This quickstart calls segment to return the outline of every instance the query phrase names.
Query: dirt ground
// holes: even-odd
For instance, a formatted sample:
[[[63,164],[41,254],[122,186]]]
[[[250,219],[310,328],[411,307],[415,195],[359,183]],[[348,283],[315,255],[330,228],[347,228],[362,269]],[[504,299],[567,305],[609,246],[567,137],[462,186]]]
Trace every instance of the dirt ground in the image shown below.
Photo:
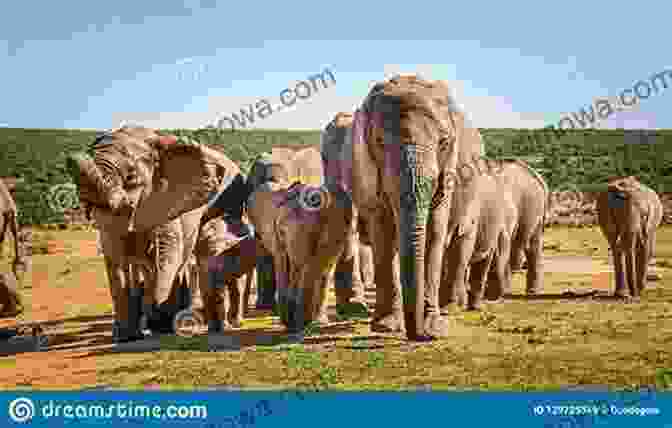
[[[49,340],[47,352],[17,352],[19,345],[0,344],[0,384],[3,388],[56,389],[75,389],[91,387],[191,389],[224,385],[264,388],[279,384],[294,385],[314,379],[339,389],[411,389],[425,384],[437,389],[550,389],[571,385],[596,384],[620,387],[655,383],[656,370],[672,366],[672,227],[660,228],[656,264],[650,268],[662,277],[651,283],[641,301],[625,303],[603,296],[613,289],[613,266],[609,263],[606,243],[596,228],[571,229],[556,227],[546,231],[544,295],[530,299],[523,297],[524,273],[514,274],[514,296],[479,313],[461,312],[450,316],[454,336],[431,345],[408,344],[399,336],[370,333],[366,320],[339,322],[331,307],[334,325],[306,339],[303,345],[282,346],[283,329],[269,312],[251,311],[242,328],[217,341],[204,335],[191,338],[166,337],[115,347],[111,341],[112,307],[102,259],[96,254],[95,234],[92,230],[35,231],[31,271],[21,279],[27,310],[19,319],[0,319],[0,328],[37,323],[46,330]],[[9,244],[5,247],[0,269],[9,271]],[[375,291],[371,286],[367,294],[372,305]],[[214,347],[222,352],[207,352]]]

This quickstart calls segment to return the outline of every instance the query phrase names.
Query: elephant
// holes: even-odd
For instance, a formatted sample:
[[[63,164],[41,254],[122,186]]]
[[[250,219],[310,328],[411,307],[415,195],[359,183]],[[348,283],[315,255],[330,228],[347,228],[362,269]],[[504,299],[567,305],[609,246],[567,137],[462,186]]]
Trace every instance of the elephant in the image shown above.
[[[323,182],[324,170],[323,160],[319,150],[314,146],[297,146],[287,147],[273,147],[272,153],[260,155],[253,163],[247,179],[247,183],[250,195],[264,184],[271,183],[282,183],[287,184],[297,182],[307,185],[321,186]],[[337,304],[337,312],[342,316],[368,314],[364,296],[364,288],[360,278],[359,267],[359,260],[356,252],[346,251],[338,261],[335,275]],[[257,308],[264,309],[273,306],[276,291],[274,279],[278,273],[274,272],[274,264],[271,249],[272,245],[267,240],[265,245],[258,245],[257,281],[258,287]],[[356,232],[351,226],[347,233],[343,232],[347,239],[349,249],[353,238],[351,234]],[[273,215],[263,218],[258,215],[255,221],[272,221]],[[316,317],[326,322],[326,314],[322,314]],[[325,183],[325,187],[329,188],[329,183]],[[352,276],[354,280],[347,281]],[[316,196],[321,193],[317,191]],[[258,223],[254,225],[260,227]]]
[[[0,273],[0,317],[15,317],[23,313],[25,308],[24,307],[21,296],[18,292],[18,287],[16,278],[12,274]]]
[[[12,271],[16,277],[19,271],[25,272],[26,266],[26,262],[20,250],[17,218],[18,212],[16,205],[4,180],[0,180],[0,257],[3,253],[3,245],[8,226],[14,238],[14,247],[15,257],[12,263]]]
[[[507,187],[512,193],[513,199],[518,211],[516,232],[512,240],[509,270],[518,270],[522,267],[523,254],[527,261],[526,286],[526,293],[531,296],[541,292],[543,277],[543,235],[548,217],[551,194],[545,179],[525,161],[518,159],[501,159],[499,179],[505,181]],[[510,281],[504,290],[504,294],[511,294]]]
[[[638,299],[646,286],[647,266],[655,250],[656,230],[662,221],[663,209],[660,199],[654,190],[642,183],[635,176],[617,176],[608,178],[606,189],[598,194],[596,203],[599,225],[610,246],[614,262],[615,278],[615,296],[622,298],[630,297]]]
[[[352,227],[352,204],[340,194],[332,192],[326,186],[322,186],[321,159],[320,152],[313,148],[297,151],[294,159],[313,160],[307,163],[316,169],[310,173],[310,168],[293,170],[279,164],[264,163],[273,167],[273,179],[258,185],[253,191],[248,201],[247,213],[255,229],[259,244],[273,259],[275,277],[278,288],[278,306],[281,319],[290,332],[297,332],[313,321],[323,324],[328,323],[326,308],[327,289],[334,277],[336,267],[343,255],[348,234]],[[313,179],[313,185],[298,181],[290,182],[290,171],[298,171],[303,179]],[[344,296],[343,290],[336,286],[337,299],[342,303],[355,303],[347,301],[348,295]],[[254,169],[263,163],[255,162]]]
[[[181,286],[181,290],[174,290],[175,279],[193,254],[203,214],[215,200],[231,202],[226,207],[233,217],[240,218],[242,201],[246,192],[245,180],[236,164],[220,152],[186,137],[177,137],[139,126],[126,126],[101,134],[92,144],[93,159],[83,152],[67,156],[67,166],[79,192],[80,202],[91,209],[99,228],[114,307],[116,340],[122,342],[141,339],[140,320],[142,312],[148,317],[151,330],[161,332],[173,331],[173,317],[189,301],[188,290]],[[139,269],[145,276],[145,292],[133,277]],[[193,287],[192,298],[198,297],[198,287]]]
[[[483,143],[478,129],[469,125],[465,113],[459,109],[446,82],[428,80],[416,75],[399,75],[374,85],[354,115],[352,128],[340,131],[352,134],[345,137],[346,147],[335,151],[338,165],[327,174],[337,176],[352,199],[372,238],[375,267],[376,307],[371,327],[373,331],[392,332],[406,331],[407,340],[428,342],[448,335],[448,324],[439,314],[438,293],[452,191],[446,178],[454,172],[459,161],[483,155]]]
[[[480,174],[468,180],[457,180],[453,194],[446,241],[447,247],[443,257],[442,280],[439,291],[439,303],[442,314],[447,314],[450,303],[462,306],[466,301],[469,310],[480,310],[487,283],[490,278],[489,288],[495,288],[497,294],[501,295],[511,280],[511,272],[509,265],[511,250],[511,240],[517,224],[518,212],[512,193],[507,185],[502,183],[498,177],[486,174]],[[465,287],[467,277],[470,285],[467,293]]]
[[[470,172],[470,174],[480,174],[485,173],[495,176],[502,187],[511,192],[518,214],[514,235],[511,242],[511,254],[506,276],[510,278],[512,271],[521,269],[523,255],[527,260],[526,289],[527,295],[534,295],[541,292],[543,276],[543,234],[546,224],[547,214],[550,204],[550,193],[544,178],[526,162],[516,158],[488,159],[480,158],[474,158],[468,167],[479,170]],[[498,300],[505,294],[511,295],[511,283],[509,280],[503,289],[498,287],[492,288],[488,284],[485,295],[488,300]],[[460,171],[465,172],[464,168],[460,166]]]
[[[374,272],[373,257],[371,245],[360,242],[357,250],[359,254],[359,262],[361,279],[364,286],[371,286],[375,283],[374,280]]]
[[[215,217],[202,226],[194,252],[198,266],[198,284],[205,303],[204,320],[208,323],[208,333],[220,333],[231,327],[237,328],[241,327],[244,315],[249,299],[249,294],[256,265],[256,243],[252,236],[248,236],[248,231],[243,231],[235,225],[227,223],[224,217]]]

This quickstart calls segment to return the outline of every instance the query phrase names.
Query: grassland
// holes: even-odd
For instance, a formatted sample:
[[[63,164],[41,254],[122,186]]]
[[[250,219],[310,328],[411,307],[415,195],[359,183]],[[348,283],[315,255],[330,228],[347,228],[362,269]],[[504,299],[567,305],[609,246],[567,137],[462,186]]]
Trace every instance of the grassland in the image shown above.
[[[597,228],[575,228],[553,227],[547,230],[545,242],[546,267],[543,298],[529,300],[523,297],[524,274],[514,275],[514,298],[488,307],[481,313],[461,312],[451,315],[452,337],[431,344],[414,345],[397,336],[372,334],[366,321],[334,322],[334,326],[306,339],[304,344],[266,346],[256,343],[260,335],[283,337],[278,319],[265,312],[253,312],[240,329],[229,333],[241,343],[240,349],[208,353],[207,337],[182,338],[162,341],[158,351],[114,353],[111,348],[111,302],[102,258],[95,254],[95,234],[91,229],[49,230],[34,227],[34,254],[31,273],[23,278],[21,290],[30,309],[23,320],[43,323],[50,335],[50,351],[0,357],[0,384],[2,388],[67,389],[104,385],[116,388],[140,389],[150,385],[163,389],[187,390],[226,385],[261,389],[307,385],[340,390],[404,390],[430,387],[435,390],[466,389],[509,390],[550,390],[579,385],[604,385],[616,389],[656,384],[656,372],[672,365],[672,227],[659,228],[656,267],[663,279],[651,283],[640,302],[625,303],[598,296],[586,297],[563,295],[568,289],[579,295],[590,290],[611,291],[613,274],[608,272],[606,242]],[[8,246],[0,263],[0,271],[9,270]],[[14,320],[3,320],[4,325],[14,324]]]

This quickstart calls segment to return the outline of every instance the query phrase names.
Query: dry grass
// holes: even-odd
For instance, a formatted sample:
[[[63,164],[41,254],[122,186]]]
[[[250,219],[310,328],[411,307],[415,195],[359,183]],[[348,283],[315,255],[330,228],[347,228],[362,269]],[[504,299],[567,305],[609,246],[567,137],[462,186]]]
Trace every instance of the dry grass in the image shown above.
[[[664,279],[651,283],[640,302],[628,303],[592,298],[562,298],[561,294],[569,289],[575,292],[611,288],[613,275],[609,273],[576,273],[546,272],[543,293],[558,297],[538,300],[512,299],[496,305],[488,305],[482,313],[462,312],[450,316],[454,336],[431,344],[410,344],[399,337],[371,334],[367,323],[362,321],[341,323],[337,329],[307,338],[302,345],[259,346],[254,344],[254,335],[262,329],[278,332],[277,317],[267,317],[247,320],[238,335],[243,345],[241,350],[228,352],[207,352],[207,338],[182,339],[164,343],[161,352],[114,354],[103,352],[79,357],[77,353],[91,344],[89,336],[109,344],[109,318],[94,328],[83,319],[112,313],[102,257],[95,256],[95,234],[91,231],[36,231],[34,246],[57,248],[53,241],[62,242],[58,253],[34,255],[32,263],[32,273],[24,278],[22,292],[33,312],[25,315],[26,320],[65,320],[50,327],[58,336],[82,344],[69,352],[52,351],[36,354],[50,363],[37,375],[28,375],[18,367],[21,356],[0,358],[0,384],[10,387],[26,385],[34,389],[50,389],[60,384],[56,381],[74,360],[82,367],[78,371],[87,374],[76,387],[102,384],[122,388],[141,388],[147,385],[159,385],[165,389],[191,389],[227,385],[265,389],[281,386],[315,385],[343,390],[405,390],[427,386],[436,389],[548,390],[574,385],[605,385],[617,389],[655,384],[657,370],[669,367],[672,360],[672,268],[672,227],[660,227],[658,236],[657,269]],[[568,229],[557,227],[546,232],[546,255],[586,256],[605,261],[608,253],[605,241],[597,228]],[[514,276],[514,294],[523,294],[524,274]],[[0,269],[8,271],[10,258],[0,259]]]

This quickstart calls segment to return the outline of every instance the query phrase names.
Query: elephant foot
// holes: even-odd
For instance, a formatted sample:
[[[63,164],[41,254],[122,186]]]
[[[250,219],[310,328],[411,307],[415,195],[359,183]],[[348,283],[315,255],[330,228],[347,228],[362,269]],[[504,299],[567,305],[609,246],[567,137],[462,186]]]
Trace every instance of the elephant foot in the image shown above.
[[[367,305],[364,301],[359,301],[351,300],[351,301],[344,303],[336,305],[336,311],[339,316],[346,319],[355,318],[367,318],[369,315],[369,310]]]
[[[629,293],[627,291],[623,290],[616,290],[614,294],[614,297],[618,299],[629,299],[630,297]]]
[[[492,291],[487,290],[484,296],[485,300],[489,301],[490,302],[497,302],[502,300],[504,295],[504,292],[499,293]]]
[[[147,327],[151,332],[153,334],[172,334],[175,332],[174,327],[174,314],[165,312],[154,305],[150,308],[145,308],[145,314],[147,318]]]
[[[118,320],[113,323],[113,329],[112,334],[114,343],[127,343],[144,339],[145,335],[138,329],[130,328],[123,328]]]
[[[393,313],[383,316],[375,317],[371,324],[371,331],[381,333],[399,333],[404,331],[404,319],[402,313]]]
[[[541,294],[541,287],[539,286],[534,286],[532,287],[528,287],[526,291],[526,294],[529,296],[535,296]],[[507,294],[511,294],[510,292]]]
[[[479,300],[479,302],[469,302],[467,306],[467,311],[482,311],[482,304]]]
[[[449,324],[447,319],[443,317],[438,313],[430,313],[425,315],[424,325],[425,335],[431,340],[439,339],[448,337],[449,333]]]
[[[208,334],[220,334],[225,333],[223,332],[231,327],[227,321],[219,320],[210,320],[208,323]]]

